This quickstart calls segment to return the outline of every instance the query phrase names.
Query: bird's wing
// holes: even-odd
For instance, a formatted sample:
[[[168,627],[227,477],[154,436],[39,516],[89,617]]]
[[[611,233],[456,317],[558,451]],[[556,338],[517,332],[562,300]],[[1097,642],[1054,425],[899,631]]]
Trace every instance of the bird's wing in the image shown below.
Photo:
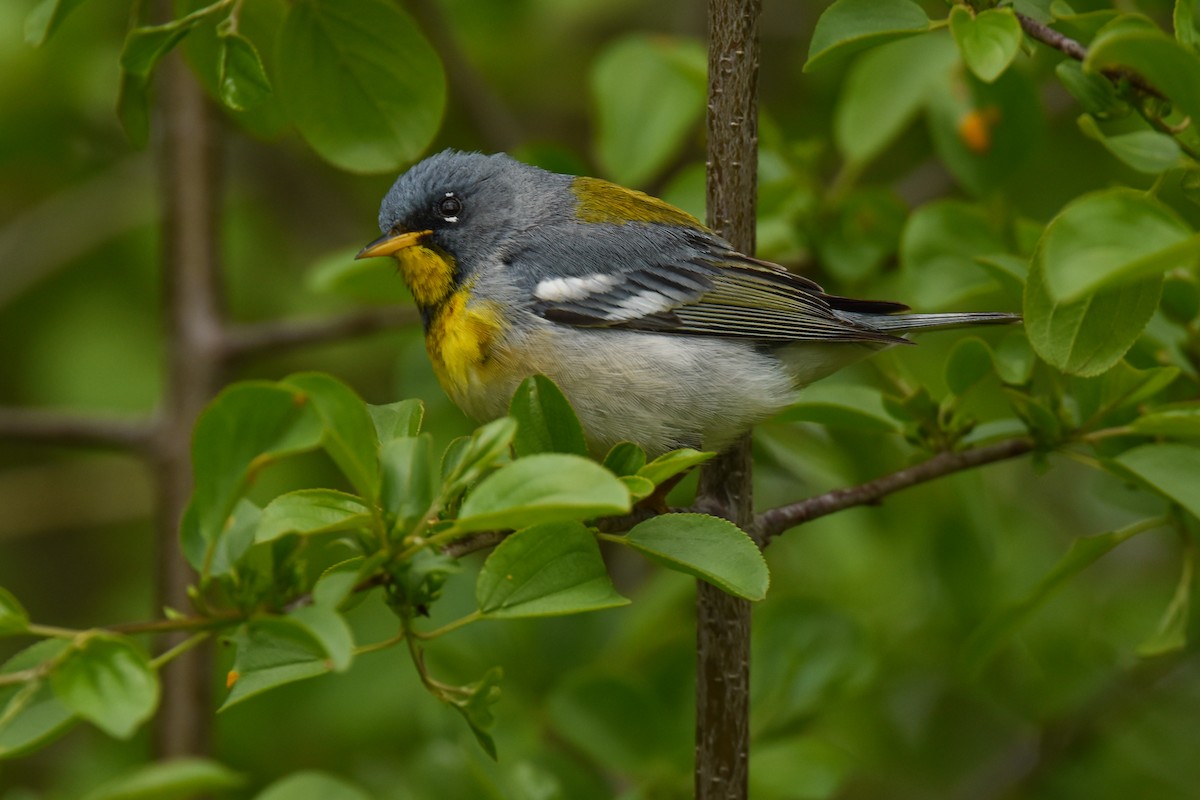
[[[867,314],[887,314],[906,309],[900,304],[842,298],[825,294],[819,285],[769,262],[760,261],[729,250],[711,251],[679,259],[660,259],[650,265],[579,277],[549,277],[534,286],[533,310],[549,320],[576,326],[632,329],[655,332],[743,338],[773,344],[801,341],[818,341],[899,343],[907,340],[872,328],[867,322],[837,313],[842,310]]]

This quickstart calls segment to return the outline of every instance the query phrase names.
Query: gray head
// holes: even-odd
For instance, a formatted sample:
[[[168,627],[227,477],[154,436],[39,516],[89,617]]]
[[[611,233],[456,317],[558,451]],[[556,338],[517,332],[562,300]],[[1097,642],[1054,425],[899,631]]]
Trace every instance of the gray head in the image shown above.
[[[496,256],[508,238],[546,219],[564,213],[569,193],[570,178],[521,163],[504,154],[488,155],[445,150],[415,165],[399,177],[382,201],[379,218],[380,230],[387,236],[428,231],[427,240],[451,255],[458,264],[479,265]]]

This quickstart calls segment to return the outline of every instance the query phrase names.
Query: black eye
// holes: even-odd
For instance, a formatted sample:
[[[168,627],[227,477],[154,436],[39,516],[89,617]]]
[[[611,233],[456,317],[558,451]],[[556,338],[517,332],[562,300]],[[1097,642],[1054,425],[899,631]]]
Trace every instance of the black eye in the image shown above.
[[[457,216],[463,209],[462,203],[454,194],[448,194],[437,203],[437,210],[440,215],[448,221],[457,221]]]

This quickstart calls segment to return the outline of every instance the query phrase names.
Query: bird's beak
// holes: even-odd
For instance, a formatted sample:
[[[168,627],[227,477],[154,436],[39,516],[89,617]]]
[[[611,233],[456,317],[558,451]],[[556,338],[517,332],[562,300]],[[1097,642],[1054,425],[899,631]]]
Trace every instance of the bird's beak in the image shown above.
[[[376,257],[390,256],[405,248],[418,244],[423,238],[431,234],[430,229],[425,231],[409,232],[394,234],[386,234],[366,246],[355,256],[355,260]]]

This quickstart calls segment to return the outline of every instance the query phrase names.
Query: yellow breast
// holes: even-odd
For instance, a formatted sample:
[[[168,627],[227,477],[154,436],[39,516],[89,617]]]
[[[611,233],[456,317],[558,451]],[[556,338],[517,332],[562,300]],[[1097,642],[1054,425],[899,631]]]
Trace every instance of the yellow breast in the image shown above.
[[[456,402],[473,416],[479,416],[478,407],[498,369],[496,347],[505,327],[501,317],[490,303],[467,304],[471,293],[469,284],[450,296],[448,300],[434,310],[426,334],[426,345],[435,372],[441,384]]]

